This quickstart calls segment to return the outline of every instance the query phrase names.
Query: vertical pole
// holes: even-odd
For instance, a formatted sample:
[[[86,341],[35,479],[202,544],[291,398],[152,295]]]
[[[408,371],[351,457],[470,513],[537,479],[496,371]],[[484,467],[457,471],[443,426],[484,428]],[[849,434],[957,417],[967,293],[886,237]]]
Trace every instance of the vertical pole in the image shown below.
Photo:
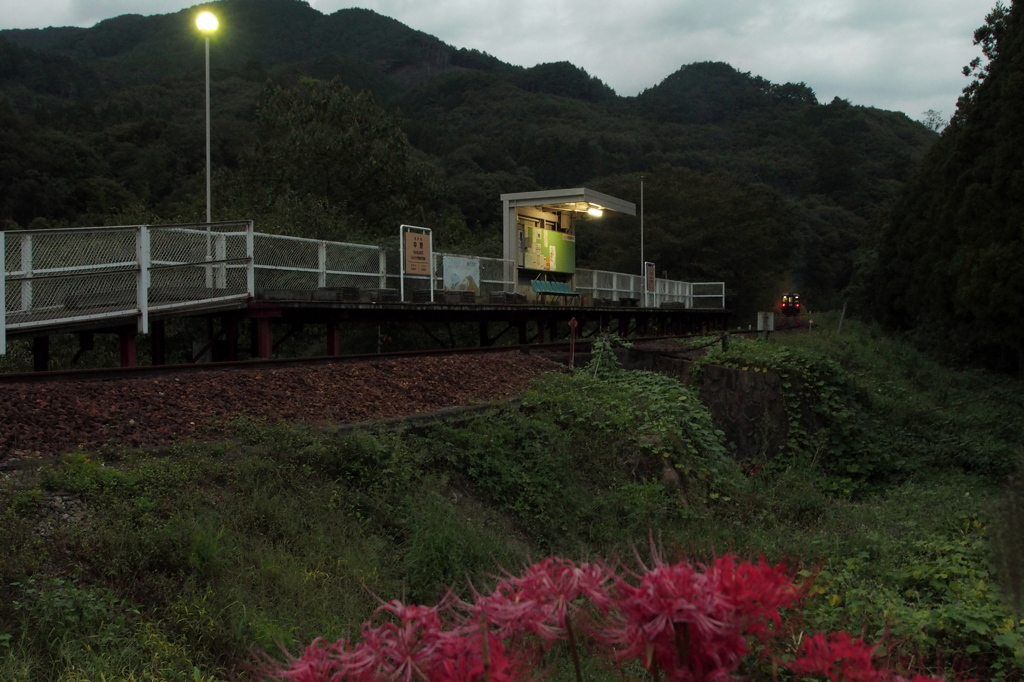
[[[329,356],[337,356],[340,352],[340,337],[337,323],[333,321],[327,323],[326,328],[326,342],[327,350],[326,354]]]
[[[119,334],[120,367],[136,367],[136,331],[129,327],[121,330]]]
[[[33,363],[34,371],[39,372],[45,372],[49,370],[49,335],[43,335],[33,337]]]
[[[641,275],[646,277],[645,267],[644,238],[644,176],[640,175],[640,182],[641,209],[640,216],[640,244],[641,266]]]
[[[214,260],[221,261],[216,267],[214,286],[218,289],[223,289],[227,288],[227,263],[225,262],[227,258],[227,236],[223,233],[217,233],[214,238]]]
[[[21,289],[21,310],[26,311],[31,310],[33,301],[33,283],[31,278],[33,274],[32,259],[33,261],[33,239],[31,234],[21,236],[21,260],[20,269],[22,276],[26,278],[22,280]]]
[[[162,365],[166,364],[166,324],[164,320],[156,320],[151,323],[150,343],[151,341],[151,363],[154,365]]]
[[[139,315],[137,329],[138,333],[149,334],[149,310],[148,303],[150,276],[150,236],[148,226],[142,225],[137,228],[136,243],[136,252],[138,268],[137,279],[137,306]],[[134,366],[134,358],[131,365]]]
[[[212,221],[211,200],[211,127],[210,120],[211,116],[210,95],[210,42],[208,34],[205,40],[205,63],[206,85],[205,93],[206,113],[206,219],[209,233],[209,225]]]
[[[210,42],[208,34],[205,40],[205,72],[206,76],[205,91],[205,112],[206,124],[205,128],[206,148],[206,260],[210,261],[212,257],[211,230],[212,215],[211,206],[211,130],[210,119],[211,115],[210,100]],[[212,268],[208,265],[206,269],[206,288],[213,288],[213,275]]]
[[[256,356],[262,359],[270,359],[273,354],[273,348],[272,323],[270,318],[266,317],[260,317],[255,319],[256,333]]]
[[[320,241],[318,244],[318,288],[326,288],[327,284],[327,241]]]
[[[400,227],[400,255],[399,262],[400,284],[400,301],[405,302],[404,293],[405,256],[404,249],[404,241],[405,231],[404,227]]]
[[[6,266],[5,243],[5,232],[0,230],[0,355],[6,354]]]
[[[254,223],[249,220],[246,230],[246,256],[248,260],[246,279],[247,279],[247,292],[251,300],[255,296],[255,273],[254,250]]]
[[[233,316],[225,316],[222,320],[221,324],[225,337],[227,356],[226,360],[235,361],[238,359],[238,339],[239,335],[238,324],[238,319]]]

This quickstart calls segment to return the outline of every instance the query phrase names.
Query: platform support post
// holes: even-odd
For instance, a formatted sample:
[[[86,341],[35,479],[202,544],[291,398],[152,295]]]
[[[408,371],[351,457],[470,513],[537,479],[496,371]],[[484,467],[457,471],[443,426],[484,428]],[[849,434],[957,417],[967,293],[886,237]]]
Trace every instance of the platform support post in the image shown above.
[[[335,356],[340,355],[340,337],[338,325],[330,321],[326,326],[326,342],[327,350],[326,354],[329,356]]]
[[[238,320],[232,316],[227,316],[222,319],[222,326],[224,333],[227,356],[228,361],[234,361],[238,360],[238,341],[239,337]]]
[[[49,336],[47,335],[33,337],[33,369],[37,372],[44,372],[49,370]]]
[[[166,365],[166,322],[163,320],[150,321],[150,338],[152,362],[153,365]]]
[[[272,320],[267,317],[262,317],[254,319],[256,342],[256,357],[269,360],[272,356],[273,339],[272,332]]]
[[[135,327],[122,329],[119,333],[120,361],[121,367],[132,367],[136,366],[136,355],[137,345],[136,341],[137,331]]]

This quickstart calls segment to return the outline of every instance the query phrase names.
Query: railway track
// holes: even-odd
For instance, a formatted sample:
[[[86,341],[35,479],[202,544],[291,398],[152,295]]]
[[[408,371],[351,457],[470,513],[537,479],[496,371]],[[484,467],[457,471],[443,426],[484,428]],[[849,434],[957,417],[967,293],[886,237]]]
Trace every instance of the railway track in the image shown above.
[[[312,367],[335,364],[392,359],[435,357],[449,355],[482,355],[514,351],[537,355],[562,355],[570,352],[572,346],[568,340],[541,344],[535,343],[518,345],[480,346],[417,350],[295,358],[254,359],[216,362],[81,369],[70,369],[34,372],[0,373],[0,385],[73,381],[88,381],[151,377],[163,375],[230,370],[251,370],[293,367]],[[775,332],[809,331],[814,326],[802,318],[777,317]],[[680,340],[713,336],[720,338],[726,332],[715,332],[705,334],[663,335],[628,339],[632,344],[676,339]],[[590,352],[593,339],[580,339],[575,342],[575,353],[585,354]],[[755,330],[728,330],[731,335],[755,335],[759,333]]]
[[[296,358],[251,359],[246,360],[184,364],[57,370],[41,372],[24,372],[0,374],[0,385],[144,378],[165,375],[198,373],[215,371],[258,370],[293,367],[312,367],[347,363],[397,359],[409,359],[456,355],[482,355],[504,353],[515,351],[538,356],[560,355],[569,353],[572,347],[569,341],[540,344],[536,343],[519,345],[480,346],[358,354]],[[696,338],[707,335],[692,334],[688,335],[641,337],[630,339],[631,344],[674,339]],[[589,354],[593,341],[588,339],[575,341],[575,353]],[[731,333],[744,334],[749,333],[744,330]]]

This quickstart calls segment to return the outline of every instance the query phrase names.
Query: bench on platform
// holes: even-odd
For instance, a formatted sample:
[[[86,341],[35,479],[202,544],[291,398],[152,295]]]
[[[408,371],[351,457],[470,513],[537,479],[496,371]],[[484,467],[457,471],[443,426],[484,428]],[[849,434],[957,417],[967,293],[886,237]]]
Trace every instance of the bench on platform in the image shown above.
[[[537,280],[531,280],[531,287],[534,293],[541,297],[542,300],[551,297],[561,298],[563,303],[569,301],[566,299],[578,298],[580,293],[571,289],[568,283],[560,282]]]

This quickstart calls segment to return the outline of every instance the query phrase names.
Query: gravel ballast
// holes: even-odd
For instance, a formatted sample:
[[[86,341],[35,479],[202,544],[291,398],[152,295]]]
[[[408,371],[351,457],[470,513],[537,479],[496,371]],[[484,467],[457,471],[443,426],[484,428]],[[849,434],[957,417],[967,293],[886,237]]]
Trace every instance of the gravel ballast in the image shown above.
[[[81,447],[147,447],[167,445],[186,440],[213,440],[230,436],[232,422],[240,417],[272,421],[303,422],[322,426],[354,423],[423,413],[449,407],[498,401],[523,394],[532,378],[546,371],[565,371],[561,365],[535,355],[512,352],[502,353],[379,359],[302,367],[192,372],[137,378],[0,385],[0,465],[34,459],[49,458]]]

